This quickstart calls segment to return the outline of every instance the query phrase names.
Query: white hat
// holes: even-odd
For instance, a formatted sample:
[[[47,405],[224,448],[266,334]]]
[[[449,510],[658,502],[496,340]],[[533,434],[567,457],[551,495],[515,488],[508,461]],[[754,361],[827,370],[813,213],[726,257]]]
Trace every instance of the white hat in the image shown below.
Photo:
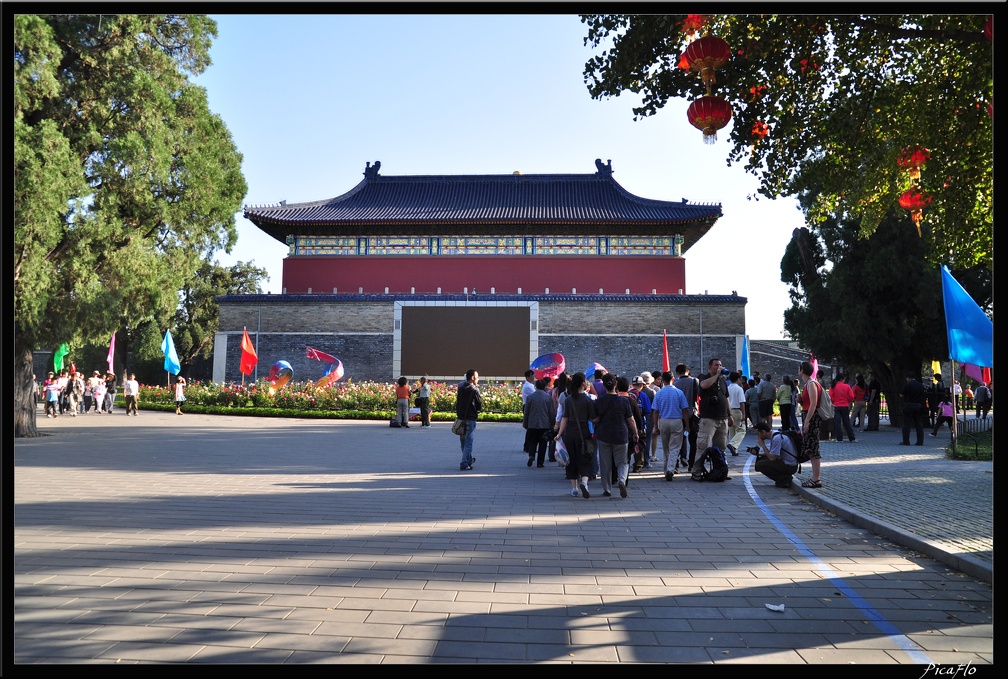
[[[649,384],[653,383],[654,379],[651,373],[645,371],[639,376],[645,384]]]

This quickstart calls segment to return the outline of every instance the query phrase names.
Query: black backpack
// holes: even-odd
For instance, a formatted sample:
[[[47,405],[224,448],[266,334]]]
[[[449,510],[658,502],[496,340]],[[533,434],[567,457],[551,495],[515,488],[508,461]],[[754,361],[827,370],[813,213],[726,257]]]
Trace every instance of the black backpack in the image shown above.
[[[691,477],[695,481],[722,482],[729,478],[729,469],[725,455],[717,446],[710,446],[695,460]]]
[[[798,461],[798,472],[801,472],[801,464],[810,460],[811,456],[809,452],[804,449],[803,444],[803,438],[801,433],[794,430],[786,430],[779,433],[788,437],[793,443],[796,453],[795,457]]]

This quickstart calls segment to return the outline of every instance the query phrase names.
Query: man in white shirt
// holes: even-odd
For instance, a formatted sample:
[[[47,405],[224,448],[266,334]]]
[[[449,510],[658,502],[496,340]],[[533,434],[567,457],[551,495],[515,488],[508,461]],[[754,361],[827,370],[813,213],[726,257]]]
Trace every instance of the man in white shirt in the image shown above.
[[[124,395],[127,415],[138,415],[137,404],[139,389],[138,383],[135,378],[135,374],[130,373],[128,378],[124,383]]]
[[[728,390],[729,406],[733,421],[729,431],[729,439],[727,447],[733,456],[738,456],[738,447],[742,442],[746,433],[744,410],[746,401],[745,391],[739,384],[740,376],[739,372],[731,372],[728,377]]]
[[[535,384],[535,374],[533,370],[530,369],[524,372],[525,380],[522,386],[521,397],[523,407],[527,398],[527,397],[536,391]]]

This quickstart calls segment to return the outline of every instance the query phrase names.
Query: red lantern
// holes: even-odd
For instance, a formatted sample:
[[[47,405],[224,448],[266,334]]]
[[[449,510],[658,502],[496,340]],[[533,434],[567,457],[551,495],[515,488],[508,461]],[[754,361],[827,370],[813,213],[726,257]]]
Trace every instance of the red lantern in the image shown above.
[[[897,159],[897,163],[902,169],[907,169],[910,179],[915,182],[919,181],[921,174],[921,169],[926,163],[930,157],[930,152],[928,149],[918,145],[905,147]]]
[[[684,55],[691,69],[699,73],[709,96],[711,86],[715,81],[715,71],[726,63],[730,57],[730,48],[724,40],[715,36],[707,35],[690,43],[687,47]]]
[[[932,203],[932,196],[926,192],[922,192],[916,188],[911,188],[901,195],[899,201],[900,206],[911,212],[911,217],[917,227],[919,237],[921,233],[919,224],[922,218],[922,210]]]
[[[726,101],[716,96],[706,95],[692,102],[687,111],[688,120],[693,126],[702,131],[705,144],[713,144],[716,140],[716,132],[727,125],[732,115],[731,107]]]

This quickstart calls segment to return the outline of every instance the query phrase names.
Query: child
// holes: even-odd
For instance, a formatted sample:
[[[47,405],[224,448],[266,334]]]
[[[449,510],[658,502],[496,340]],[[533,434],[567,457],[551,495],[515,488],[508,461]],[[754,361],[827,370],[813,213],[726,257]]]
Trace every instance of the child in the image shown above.
[[[944,395],[939,405],[939,411],[940,415],[937,419],[933,431],[928,435],[936,438],[938,430],[943,423],[947,423],[951,431],[955,421],[954,409],[953,405],[950,401],[948,395]]]
[[[186,399],[184,392],[186,382],[184,378],[178,377],[175,388],[175,392],[176,414],[182,415],[181,406]]]

